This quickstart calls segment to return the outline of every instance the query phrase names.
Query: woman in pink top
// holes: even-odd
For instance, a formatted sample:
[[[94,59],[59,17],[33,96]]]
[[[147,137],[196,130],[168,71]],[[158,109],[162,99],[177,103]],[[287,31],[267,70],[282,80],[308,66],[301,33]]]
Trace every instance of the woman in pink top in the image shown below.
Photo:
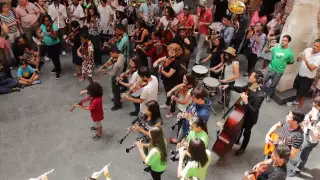
[[[266,25],[267,23],[267,17],[263,9],[259,9],[258,11],[255,11],[251,19],[250,25],[251,27],[255,26],[255,24],[259,22],[263,24],[261,25]]]

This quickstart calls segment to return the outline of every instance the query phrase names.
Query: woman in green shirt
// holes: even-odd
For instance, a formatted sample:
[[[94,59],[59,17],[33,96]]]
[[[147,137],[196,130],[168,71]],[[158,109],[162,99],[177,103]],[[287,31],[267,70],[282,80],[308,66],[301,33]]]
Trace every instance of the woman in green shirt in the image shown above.
[[[194,138],[189,142],[189,146],[187,151],[180,149],[179,152],[180,155],[178,168],[177,173],[178,180],[179,179],[185,179],[189,177],[196,177],[200,179],[201,180],[205,180],[206,175],[208,166],[209,166],[211,159],[211,154],[210,150],[207,150],[203,141],[198,138]],[[184,168],[183,167],[184,162],[183,158],[184,159],[186,155],[190,156],[190,160]]]
[[[151,167],[151,175],[153,179],[154,180],[161,180],[161,176],[164,171],[166,170],[167,166],[167,162],[166,157],[167,159],[167,152],[166,154],[167,149],[165,141],[165,137],[164,137],[162,129],[159,127],[154,127],[149,130],[149,135],[151,140],[151,144],[143,144],[141,141],[137,142],[137,146],[139,150],[139,152],[144,163]],[[143,147],[148,147],[151,149],[150,150],[147,157],[143,151]]]

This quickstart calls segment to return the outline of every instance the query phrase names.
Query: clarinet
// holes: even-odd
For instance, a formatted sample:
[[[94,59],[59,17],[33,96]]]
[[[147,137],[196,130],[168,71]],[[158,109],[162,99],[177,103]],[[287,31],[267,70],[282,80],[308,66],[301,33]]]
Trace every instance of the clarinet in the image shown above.
[[[128,148],[126,148],[126,153],[129,153],[132,149],[136,147],[136,143],[135,143]],[[144,142],[148,140],[148,138],[144,136],[145,137],[139,137],[135,140],[140,141]]]
[[[121,144],[122,144],[125,139],[131,134],[132,131],[133,133],[133,127],[134,127],[140,124],[141,119],[139,119],[135,124],[130,127],[130,129],[124,137],[118,141],[120,145]]]

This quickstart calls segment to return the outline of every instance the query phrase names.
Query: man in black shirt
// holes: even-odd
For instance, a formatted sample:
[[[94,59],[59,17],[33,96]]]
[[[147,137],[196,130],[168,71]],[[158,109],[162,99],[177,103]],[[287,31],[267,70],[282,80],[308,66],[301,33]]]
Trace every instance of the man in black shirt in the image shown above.
[[[285,144],[290,148],[291,152],[290,159],[293,159],[299,151],[304,139],[303,131],[300,126],[299,123],[300,123],[304,120],[305,114],[301,112],[297,111],[290,111],[285,120],[283,120],[279,122],[272,126],[266,136],[266,143],[273,143],[270,137],[272,137],[270,135],[275,132],[278,128],[281,128],[280,137],[281,140],[285,140]]]
[[[257,180],[285,180],[287,175],[287,169],[286,165],[289,159],[290,155],[290,150],[288,146],[277,146],[273,152],[272,151],[271,159],[269,159],[265,161],[258,163],[255,167],[254,165],[253,171],[257,171],[262,169],[266,169],[263,167],[272,165],[274,170],[271,172],[263,172],[258,176]]]

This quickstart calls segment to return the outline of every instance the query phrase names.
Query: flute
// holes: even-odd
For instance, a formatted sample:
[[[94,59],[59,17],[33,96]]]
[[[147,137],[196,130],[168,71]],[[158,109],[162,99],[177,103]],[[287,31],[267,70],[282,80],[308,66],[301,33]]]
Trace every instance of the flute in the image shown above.
[[[54,169],[51,170],[43,174],[36,178],[31,178],[28,180],[41,180],[41,178],[43,178],[48,175],[52,173],[54,170]]]

